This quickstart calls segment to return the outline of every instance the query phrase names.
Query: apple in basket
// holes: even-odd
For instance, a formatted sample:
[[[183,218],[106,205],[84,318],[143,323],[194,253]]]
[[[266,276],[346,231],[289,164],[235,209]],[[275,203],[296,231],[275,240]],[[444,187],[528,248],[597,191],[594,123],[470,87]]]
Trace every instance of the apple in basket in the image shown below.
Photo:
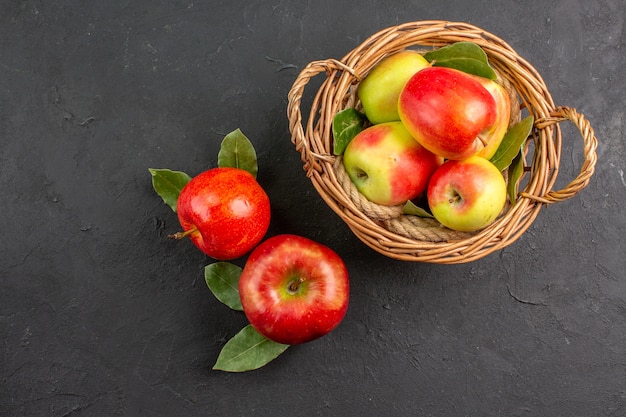
[[[478,154],[487,144],[485,137],[498,121],[496,101],[493,96],[476,77],[462,71],[450,68],[432,66],[419,71],[410,78],[401,92],[398,103],[399,117],[410,133],[419,143],[432,152],[447,159],[459,160]]]
[[[482,139],[487,143],[482,150],[478,152],[478,156],[489,159],[494,155],[501,143],[508,129],[511,116],[511,99],[506,89],[499,83],[490,79],[478,76],[472,76],[476,79],[490,92],[496,103],[496,122],[486,131],[481,134]]]
[[[473,156],[463,160],[447,160],[434,172],[428,185],[427,196],[428,203],[433,215],[441,224],[455,230],[468,232],[481,229],[492,223],[502,211],[506,202],[506,184],[503,176],[496,166],[486,159],[478,156]]]
[[[404,50],[388,56],[381,60],[367,75],[360,83],[357,92],[365,114],[370,122],[374,124],[390,121],[400,121],[397,104],[400,93],[407,81],[418,71],[429,66],[428,62],[421,54],[414,50]]]
[[[243,310],[251,325],[260,333],[269,339],[282,344],[298,344],[308,342],[325,335],[338,326],[347,312],[349,297],[349,279],[345,264],[338,254],[327,246],[304,237],[290,234],[282,234],[271,237],[263,242],[252,251],[243,269],[239,280],[238,287]]]
[[[443,159],[424,148],[412,137],[401,122],[397,121],[373,125],[360,132],[350,141],[343,154],[343,163],[347,173],[357,190],[369,200],[375,203],[388,206],[402,204],[409,200],[414,199],[425,191],[432,173],[441,165]]]

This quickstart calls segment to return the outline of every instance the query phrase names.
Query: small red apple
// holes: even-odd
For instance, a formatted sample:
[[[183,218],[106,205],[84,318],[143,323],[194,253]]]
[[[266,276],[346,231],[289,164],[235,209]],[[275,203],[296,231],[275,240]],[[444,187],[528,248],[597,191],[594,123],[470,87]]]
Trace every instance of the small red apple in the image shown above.
[[[448,160],[438,168],[432,176],[427,191],[427,200],[433,216],[443,225],[455,230],[464,231],[474,231],[486,227],[496,219],[506,204],[506,184],[502,174],[490,161],[478,156],[473,156],[464,160]]]
[[[230,260],[238,258],[252,250],[264,237],[269,226],[271,214],[269,198],[252,174],[242,169],[229,167],[221,167],[207,170],[191,179],[180,192],[177,203],[177,214],[184,232],[171,236],[177,238],[188,237],[205,254],[217,260]]]
[[[496,103],[491,93],[473,76],[459,70],[445,67],[429,67],[421,70],[409,79],[402,91],[398,103],[398,109],[401,120],[414,138],[432,152],[447,159],[463,159],[476,154],[486,146],[479,134],[491,128],[496,122]]]
[[[297,344],[307,342],[327,334],[341,322],[347,311],[349,296],[349,281],[346,266],[338,254],[326,246],[312,240],[297,235],[283,234],[268,238],[253,250],[244,266],[238,285],[243,310],[250,323],[259,333],[276,342],[286,344]]]

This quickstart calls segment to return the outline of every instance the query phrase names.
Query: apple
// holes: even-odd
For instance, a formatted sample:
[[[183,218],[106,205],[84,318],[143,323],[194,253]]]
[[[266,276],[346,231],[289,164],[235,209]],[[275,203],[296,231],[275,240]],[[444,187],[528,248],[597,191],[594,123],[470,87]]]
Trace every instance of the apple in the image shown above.
[[[417,141],[432,152],[447,159],[464,159],[478,153],[485,145],[480,134],[491,129],[496,122],[496,102],[488,90],[473,76],[460,70],[444,67],[428,67],[418,72],[410,78],[401,92],[398,103],[398,109],[401,120]]]
[[[238,258],[251,251],[264,237],[269,226],[271,215],[269,198],[252,174],[242,169],[230,167],[220,167],[207,170],[191,179],[180,192],[177,203],[177,214],[183,231],[170,237],[180,239],[188,236],[196,247],[209,256],[218,260],[230,260]]]
[[[429,66],[428,62],[419,52],[412,50],[404,50],[388,56],[381,60],[366,76],[361,82],[357,90],[357,95],[360,100],[365,114],[371,123],[375,124],[390,121],[400,121],[397,104],[400,93],[406,82],[418,71]]]
[[[506,184],[503,176],[499,170],[488,160],[478,156],[473,156],[463,160],[447,160],[434,172],[429,183],[427,193],[427,200],[433,216],[442,224],[451,229],[468,232],[481,229],[489,225],[498,217],[506,202]]]
[[[338,254],[328,247],[305,237],[289,234],[281,234],[267,239],[253,250],[246,261],[239,279],[238,287],[243,310],[253,328],[270,340],[285,344],[298,344],[308,342],[325,335],[338,326],[346,314],[349,300],[349,278],[345,264]]]
[[[487,144],[479,151],[477,155],[489,160],[494,155],[508,130],[511,114],[511,100],[509,95],[505,88],[499,83],[490,79],[478,76],[473,76],[490,92],[494,99],[496,104],[496,120],[492,127],[480,133],[481,141]]]
[[[343,163],[347,173],[359,192],[372,202],[387,206],[401,204],[416,197],[425,191],[430,177],[443,160],[419,144],[409,133],[401,122],[396,121],[373,125],[360,132],[350,141],[343,154]]]

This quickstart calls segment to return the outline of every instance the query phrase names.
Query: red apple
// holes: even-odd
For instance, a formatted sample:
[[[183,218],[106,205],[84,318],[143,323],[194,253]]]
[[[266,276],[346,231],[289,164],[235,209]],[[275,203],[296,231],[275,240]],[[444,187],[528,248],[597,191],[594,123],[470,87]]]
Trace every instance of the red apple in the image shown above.
[[[398,99],[401,91],[407,81],[418,71],[429,66],[428,61],[418,52],[414,50],[404,50],[388,56],[381,60],[367,75],[359,85],[357,92],[365,114],[371,123],[376,124],[391,121],[396,121],[400,120],[398,113]]]
[[[443,67],[428,67],[416,73],[406,84],[400,95],[398,109],[401,120],[414,138],[432,152],[447,159],[463,159],[476,154],[485,146],[479,136],[482,132],[491,128],[496,121],[496,102],[488,90],[471,75],[455,69]]]
[[[430,177],[436,168],[442,163],[442,159],[421,146],[409,133],[400,121],[377,124],[369,127],[357,134],[348,145],[343,155],[343,163],[347,173],[359,192],[371,201],[383,205],[398,205],[416,197],[425,191]]]
[[[238,285],[243,310],[250,323],[259,333],[276,342],[286,344],[297,344],[307,342],[327,334],[341,322],[347,311],[349,296],[349,281],[346,266],[338,254],[326,246],[298,235],[284,234],[268,238],[253,250],[244,266]]]
[[[269,198],[252,174],[240,168],[223,167],[210,169],[191,179],[180,192],[177,203],[177,214],[184,232],[171,236],[177,238],[188,237],[205,254],[217,260],[230,260],[238,258],[252,250],[263,238],[269,226],[271,214]]]
[[[500,171],[489,161],[477,155],[464,160],[448,160],[438,168],[432,176],[427,191],[427,200],[433,216],[443,225],[458,231],[474,231],[486,227],[494,221],[503,209],[506,202],[506,183]]]

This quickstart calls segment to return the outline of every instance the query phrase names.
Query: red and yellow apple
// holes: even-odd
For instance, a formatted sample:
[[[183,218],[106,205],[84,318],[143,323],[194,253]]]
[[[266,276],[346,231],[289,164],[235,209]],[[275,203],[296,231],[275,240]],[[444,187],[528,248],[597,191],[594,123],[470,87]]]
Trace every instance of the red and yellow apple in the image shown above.
[[[434,217],[443,225],[455,230],[468,232],[481,229],[492,223],[502,211],[506,202],[506,184],[502,174],[490,161],[478,156],[473,156],[463,160],[447,160],[434,172],[428,185],[427,198],[429,206]]]
[[[480,135],[490,130],[497,121],[497,106],[493,96],[476,77],[462,71],[450,68],[433,66],[421,70],[411,77],[401,92],[398,103],[398,108],[400,119],[414,138],[426,148],[435,154],[448,159],[460,160],[475,155],[483,149],[485,145]]]
[[[406,82],[418,71],[429,66],[428,62],[419,52],[412,50],[404,50],[388,56],[381,60],[367,75],[358,86],[357,94],[362,104],[363,110],[370,122],[374,124],[400,120],[397,105],[400,93]]]
[[[435,155],[419,144],[409,133],[401,122],[397,121],[373,125],[360,132],[352,140],[347,146],[343,155],[343,163],[347,173],[359,192],[372,202],[387,206],[401,204],[418,196],[425,191],[430,177],[437,167],[443,162],[442,158]]]
[[[473,76],[490,92],[494,99],[496,104],[496,120],[492,127],[484,131],[479,134],[481,141],[485,144],[482,150],[479,151],[477,155],[489,160],[494,155],[508,130],[511,114],[511,100],[509,95],[505,88],[498,82],[490,79],[478,76]]]
[[[347,269],[343,261],[336,252],[326,246],[302,236],[284,234],[271,237],[263,242],[252,251],[245,264],[239,279],[238,287],[243,310],[250,323],[259,333],[276,342],[286,344],[298,344],[308,342],[325,335],[338,326],[347,312],[349,297],[349,281]]]
[[[262,240],[269,226],[271,214],[269,198],[252,174],[240,168],[222,167],[209,169],[191,179],[180,192],[177,203],[177,215],[184,231],[170,236],[178,239],[189,237],[195,246],[207,255],[218,260],[230,260],[238,258],[249,252]]]

